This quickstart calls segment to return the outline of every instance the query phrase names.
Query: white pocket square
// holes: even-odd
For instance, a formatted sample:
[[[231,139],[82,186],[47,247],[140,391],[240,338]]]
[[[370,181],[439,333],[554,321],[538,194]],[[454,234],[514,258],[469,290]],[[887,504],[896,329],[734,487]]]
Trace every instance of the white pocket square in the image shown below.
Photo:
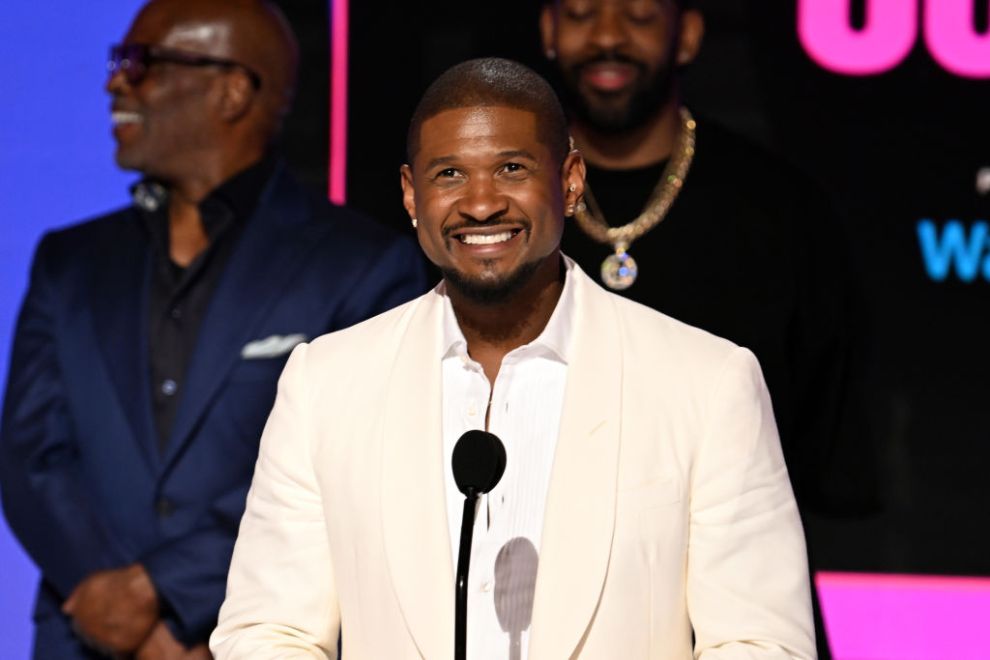
[[[241,349],[241,359],[261,359],[277,357],[288,353],[297,345],[307,340],[306,335],[299,333],[288,335],[272,335],[266,338],[249,342]]]

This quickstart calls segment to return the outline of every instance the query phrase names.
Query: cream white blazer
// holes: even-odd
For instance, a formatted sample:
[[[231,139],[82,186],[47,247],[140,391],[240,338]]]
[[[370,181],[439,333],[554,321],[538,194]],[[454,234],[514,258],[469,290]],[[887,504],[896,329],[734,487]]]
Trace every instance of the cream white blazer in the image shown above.
[[[749,351],[607,292],[574,267],[576,318],[560,434],[551,476],[537,578],[529,653],[534,660],[556,659],[811,658],[815,655],[804,538],[779,445],[770,403],[757,362]],[[210,644],[217,658],[334,658],[341,628],[344,660],[452,659],[454,631],[454,566],[446,517],[441,425],[441,294],[435,291],[362,324],[297,347],[286,366],[266,429],[231,565],[226,599]]]

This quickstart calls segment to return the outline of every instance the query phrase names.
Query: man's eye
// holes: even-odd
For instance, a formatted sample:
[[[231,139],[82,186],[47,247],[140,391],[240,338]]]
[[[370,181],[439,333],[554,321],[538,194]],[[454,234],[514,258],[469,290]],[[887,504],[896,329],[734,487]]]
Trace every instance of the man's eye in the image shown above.
[[[566,9],[563,13],[566,19],[576,22],[584,21],[592,17],[592,13],[591,9]]]
[[[503,166],[503,170],[508,173],[515,173],[524,171],[525,167],[521,164],[517,163],[508,163]]]
[[[635,23],[640,24],[647,24],[652,22],[662,16],[662,6],[657,1],[645,1],[641,2],[634,2],[627,6],[626,14],[629,19]]]
[[[650,10],[636,12],[632,11],[626,13],[629,20],[638,25],[645,25],[650,24],[657,20],[660,15],[659,12]]]
[[[564,3],[562,10],[564,16],[569,19],[577,21],[587,19],[592,15],[593,9],[592,4],[588,2],[582,2],[578,0]]]
[[[457,175],[457,170],[454,168],[447,168],[440,171],[436,174],[435,178],[449,178],[453,177]]]

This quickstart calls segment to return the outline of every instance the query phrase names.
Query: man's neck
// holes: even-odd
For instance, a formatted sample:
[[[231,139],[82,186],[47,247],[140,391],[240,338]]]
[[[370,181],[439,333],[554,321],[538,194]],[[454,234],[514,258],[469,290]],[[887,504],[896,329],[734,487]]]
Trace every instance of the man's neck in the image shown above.
[[[499,304],[481,303],[464,296],[453,287],[448,286],[448,294],[459,326],[465,338],[469,355],[481,364],[490,383],[494,383],[503,359],[507,353],[536,339],[545,328],[557,304],[563,288],[564,269],[559,251],[546,258],[526,284],[508,300]]]
[[[631,169],[649,166],[669,158],[673,150],[680,127],[679,104],[676,99],[664,106],[641,125],[622,133],[603,133],[578,120],[574,121],[570,127],[576,145],[588,163],[604,169]]]
[[[261,160],[263,154],[247,152],[234,156],[203,161],[200,167],[186,176],[167,182],[169,193],[168,213],[169,217],[170,255],[173,262],[183,267],[187,266],[210,245],[199,207],[199,204],[214,190],[235,175]]]
[[[168,178],[165,182],[171,200],[177,200],[188,204],[197,205],[213,191],[229,179],[258,162],[264,157],[264,152],[252,150],[236,154],[218,154],[213,158],[201,158],[194,170],[184,172],[179,176]]]

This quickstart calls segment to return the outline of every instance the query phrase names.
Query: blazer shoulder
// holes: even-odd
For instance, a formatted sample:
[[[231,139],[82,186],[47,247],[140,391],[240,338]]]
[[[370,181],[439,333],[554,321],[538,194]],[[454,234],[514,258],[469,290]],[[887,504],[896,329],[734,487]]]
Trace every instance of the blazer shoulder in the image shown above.
[[[111,246],[119,245],[121,239],[135,231],[140,231],[135,221],[133,208],[128,206],[113,210],[107,213],[47,231],[41,236],[35,251],[35,263],[43,262],[51,267],[70,268],[80,259],[91,263],[94,258],[94,250],[98,250],[100,246]]]
[[[392,353],[391,348],[396,346],[408,327],[413,316],[420,307],[430,303],[430,297],[437,295],[435,289],[414,299],[347,328],[322,335],[311,341],[307,353],[310,359],[321,362],[327,360],[338,361],[342,359],[363,361],[374,360],[377,356],[388,361]]]
[[[376,251],[387,245],[398,244],[414,247],[410,237],[404,235],[394,228],[386,225],[375,218],[353,209],[335,204],[314,195],[309,195],[309,203],[313,221],[319,224],[334,241],[346,241],[350,247],[374,247]]]
[[[44,237],[56,242],[70,242],[82,240],[89,241],[104,237],[108,234],[119,230],[122,225],[132,225],[135,218],[134,208],[130,206],[124,206],[105,213],[76,221],[64,226],[49,230],[45,233]]]
[[[427,282],[425,263],[416,241],[411,237],[383,224],[376,219],[349,208],[335,205],[315,194],[307,194],[309,221],[299,227],[302,236],[315,244],[313,253],[319,266],[329,271],[336,271],[341,268],[362,271],[374,268],[373,272],[386,277],[398,275],[412,278],[417,283],[402,300],[407,300],[413,295],[425,291]],[[369,281],[379,281],[373,277]]]

